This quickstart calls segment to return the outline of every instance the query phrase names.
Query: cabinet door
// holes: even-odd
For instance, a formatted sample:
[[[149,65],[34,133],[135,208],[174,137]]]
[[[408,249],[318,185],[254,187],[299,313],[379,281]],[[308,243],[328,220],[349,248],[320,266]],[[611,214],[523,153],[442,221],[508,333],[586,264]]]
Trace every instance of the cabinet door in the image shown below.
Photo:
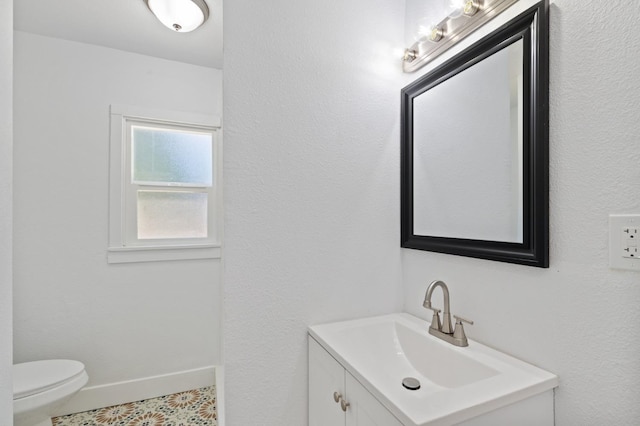
[[[348,394],[346,401],[350,404],[346,413],[346,426],[402,426],[402,424],[349,373],[346,373],[346,387]]]
[[[341,396],[345,397],[345,371],[343,367],[311,337],[309,336],[308,340],[309,358],[308,369],[309,367],[309,426],[345,426],[345,413],[341,410],[340,403],[334,402],[334,392],[338,392]]]

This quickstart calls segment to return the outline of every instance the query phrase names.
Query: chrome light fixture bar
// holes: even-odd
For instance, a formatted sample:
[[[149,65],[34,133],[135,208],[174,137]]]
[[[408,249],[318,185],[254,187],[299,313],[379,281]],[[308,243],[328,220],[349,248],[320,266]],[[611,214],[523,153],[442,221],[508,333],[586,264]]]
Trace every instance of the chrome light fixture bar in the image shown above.
[[[430,32],[406,49],[403,58],[403,71],[408,73],[416,71],[443,53],[451,47],[516,2],[518,0],[466,0],[462,8],[462,13],[455,17],[449,16],[433,26]]]
[[[158,19],[162,24],[176,32],[189,32],[194,30],[201,26],[209,17],[209,9],[204,0],[144,0],[150,10]]]

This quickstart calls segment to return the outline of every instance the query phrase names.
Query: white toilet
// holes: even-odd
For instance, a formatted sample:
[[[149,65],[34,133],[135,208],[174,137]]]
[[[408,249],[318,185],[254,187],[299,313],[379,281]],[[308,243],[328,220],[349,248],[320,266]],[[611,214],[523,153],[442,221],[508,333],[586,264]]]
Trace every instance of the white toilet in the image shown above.
[[[17,364],[13,365],[13,396],[14,426],[52,426],[51,417],[53,410],[65,403],[88,382],[88,376],[83,363],[72,360],[44,360]]]

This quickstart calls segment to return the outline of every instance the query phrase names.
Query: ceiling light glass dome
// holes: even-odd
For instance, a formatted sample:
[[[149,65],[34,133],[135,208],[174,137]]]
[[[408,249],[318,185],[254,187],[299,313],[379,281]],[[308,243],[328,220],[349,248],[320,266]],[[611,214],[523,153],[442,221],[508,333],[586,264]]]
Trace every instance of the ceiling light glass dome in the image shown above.
[[[163,25],[177,32],[189,32],[194,30],[203,24],[207,19],[209,15],[209,9],[204,0],[145,0],[146,4]]]

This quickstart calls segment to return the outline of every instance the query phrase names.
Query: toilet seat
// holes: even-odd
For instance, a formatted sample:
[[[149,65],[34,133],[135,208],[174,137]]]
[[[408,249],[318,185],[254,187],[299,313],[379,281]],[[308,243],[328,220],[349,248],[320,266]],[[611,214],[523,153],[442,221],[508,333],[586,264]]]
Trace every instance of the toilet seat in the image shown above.
[[[85,374],[85,366],[81,362],[72,360],[42,360],[13,365],[13,399],[16,400],[38,394],[60,386],[68,382],[72,381]]]

